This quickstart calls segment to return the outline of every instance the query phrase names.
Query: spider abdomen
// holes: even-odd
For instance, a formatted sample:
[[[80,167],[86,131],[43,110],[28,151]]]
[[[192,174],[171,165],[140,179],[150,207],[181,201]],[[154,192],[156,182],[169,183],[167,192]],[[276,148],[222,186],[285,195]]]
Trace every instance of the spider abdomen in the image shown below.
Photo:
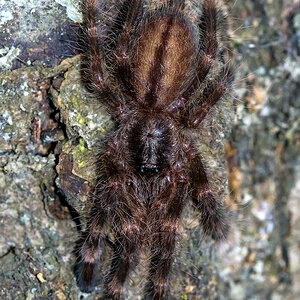
[[[149,107],[165,107],[183,92],[187,82],[191,78],[193,67],[196,62],[196,58],[198,43],[195,37],[197,30],[187,19],[176,12],[165,15],[158,14],[149,18],[141,27],[137,41],[138,41],[133,51],[133,63],[134,87],[137,97],[137,101]]]

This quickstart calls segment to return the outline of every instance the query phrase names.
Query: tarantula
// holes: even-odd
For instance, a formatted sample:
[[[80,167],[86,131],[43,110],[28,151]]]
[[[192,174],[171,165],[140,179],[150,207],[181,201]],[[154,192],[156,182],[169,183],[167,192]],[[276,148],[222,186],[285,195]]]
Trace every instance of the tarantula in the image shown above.
[[[87,42],[89,46],[88,68],[90,81],[94,90],[104,102],[119,124],[115,132],[107,141],[98,158],[96,166],[97,182],[92,197],[93,204],[76,266],[77,283],[81,290],[88,292],[93,291],[98,279],[98,269],[107,239],[105,225],[112,224],[115,237],[112,245],[115,251],[110,271],[106,281],[107,298],[120,299],[122,295],[122,287],[130,270],[137,264],[140,250],[143,245],[149,250],[151,256],[147,283],[145,289],[145,299],[163,299],[167,289],[180,218],[184,207],[190,198],[201,214],[201,223],[204,233],[216,240],[226,239],[229,231],[229,215],[225,204],[214,196],[212,191],[199,153],[184,129],[197,129],[212,107],[229,91],[233,78],[232,69],[226,61],[224,52],[219,45],[219,32],[224,24],[222,15],[214,0],[204,0],[202,4],[202,13],[196,25],[185,13],[185,0],[170,1],[151,11],[147,11],[143,0],[124,0],[119,2],[120,8],[116,10],[113,20],[108,27],[101,19],[111,9],[107,0],[86,0],[85,5]],[[223,62],[222,67],[205,88],[201,85],[219,60]],[[190,101],[201,90],[200,101]]]

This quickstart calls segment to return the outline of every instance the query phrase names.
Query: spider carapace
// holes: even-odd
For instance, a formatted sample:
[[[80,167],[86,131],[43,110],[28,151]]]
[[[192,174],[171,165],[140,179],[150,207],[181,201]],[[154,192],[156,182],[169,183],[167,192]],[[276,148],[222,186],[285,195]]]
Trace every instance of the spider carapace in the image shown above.
[[[201,130],[201,124],[211,108],[229,91],[233,78],[232,70],[227,61],[220,37],[223,33],[226,19],[213,0],[199,1],[200,14],[197,22],[189,17],[185,0],[164,1],[154,10],[149,10],[143,0],[117,1],[119,7],[110,7],[108,0],[86,0],[84,5],[85,15],[85,32],[89,49],[87,59],[87,68],[91,85],[99,100],[104,102],[119,124],[117,129],[100,152],[96,165],[96,183],[91,199],[93,204],[76,265],[77,282],[82,291],[91,292],[98,283],[98,269],[105,246],[107,227],[113,228],[114,236],[112,243],[115,251],[110,270],[105,281],[107,298],[118,299],[122,298],[122,288],[129,272],[137,264],[141,247],[147,248],[150,257],[147,281],[144,291],[144,299],[163,299],[166,293],[180,219],[184,207],[190,199],[201,214],[201,223],[204,233],[216,240],[226,239],[229,229],[229,214],[223,202],[215,197],[212,191],[199,153],[186,131]],[[105,23],[102,16],[110,14],[110,22]]]

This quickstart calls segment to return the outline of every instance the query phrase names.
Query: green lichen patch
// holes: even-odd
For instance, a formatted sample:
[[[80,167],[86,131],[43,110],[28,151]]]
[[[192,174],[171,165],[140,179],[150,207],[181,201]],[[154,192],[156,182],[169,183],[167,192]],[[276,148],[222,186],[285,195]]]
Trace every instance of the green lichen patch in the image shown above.
[[[73,65],[64,75],[64,80],[60,87],[59,94],[54,99],[54,103],[61,113],[61,120],[67,127],[70,132],[70,138],[75,136],[83,138],[87,145],[88,149],[90,149],[100,143],[103,139],[113,128],[113,123],[110,116],[106,111],[101,102],[90,95],[85,88],[81,81],[80,66],[80,58],[79,56],[73,60]]]

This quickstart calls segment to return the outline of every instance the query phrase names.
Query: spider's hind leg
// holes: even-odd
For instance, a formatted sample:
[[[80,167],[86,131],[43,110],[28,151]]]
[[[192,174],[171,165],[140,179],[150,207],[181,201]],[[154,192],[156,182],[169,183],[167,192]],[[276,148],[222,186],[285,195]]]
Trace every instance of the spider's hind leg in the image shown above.
[[[192,128],[197,128],[200,123],[204,120],[206,116],[214,105],[230,90],[232,83],[234,79],[232,67],[229,64],[224,66],[214,80],[208,84],[208,86],[204,89],[203,94],[204,102],[200,105],[195,105],[194,109],[190,111],[188,116],[187,123],[187,127]]]
[[[123,21],[123,28],[116,42],[116,48],[113,52],[114,58],[113,56],[112,60],[115,66],[114,71],[115,76],[118,80],[127,96],[134,97],[134,90],[132,85],[132,81],[131,56],[131,49],[137,27],[142,19],[144,2],[143,0],[125,0],[123,5],[127,9],[122,13],[126,15]]]
[[[202,13],[199,24],[199,28],[200,58],[198,64],[197,71],[194,79],[187,90],[183,95],[186,99],[193,95],[194,91],[196,91],[207,75],[209,71],[215,62],[218,50],[218,41],[217,37],[218,25],[217,17],[218,13],[215,0],[204,0],[202,8]]]
[[[106,74],[105,69],[106,59],[104,51],[105,43],[105,39],[108,35],[107,26],[103,20],[103,16],[107,10],[107,5],[108,1],[86,0],[83,4],[84,18],[83,25],[83,29],[86,35],[87,50],[83,59],[83,74],[91,91],[104,97],[101,98],[106,102],[108,107],[118,118],[126,109],[123,99],[116,94],[112,89]]]

